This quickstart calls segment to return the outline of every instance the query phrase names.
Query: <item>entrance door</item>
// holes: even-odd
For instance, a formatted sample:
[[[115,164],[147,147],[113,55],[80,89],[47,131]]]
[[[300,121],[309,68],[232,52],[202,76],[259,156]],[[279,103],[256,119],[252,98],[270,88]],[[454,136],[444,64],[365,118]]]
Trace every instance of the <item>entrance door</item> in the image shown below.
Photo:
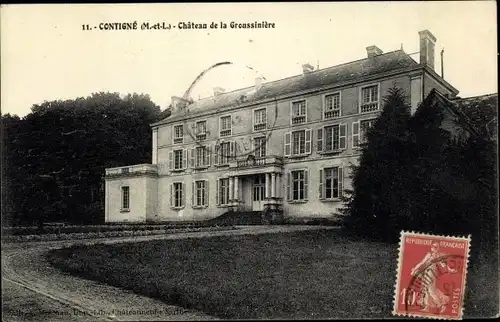
[[[263,174],[258,174],[253,177],[252,196],[252,210],[255,211],[263,211],[264,209],[265,187],[265,175]]]

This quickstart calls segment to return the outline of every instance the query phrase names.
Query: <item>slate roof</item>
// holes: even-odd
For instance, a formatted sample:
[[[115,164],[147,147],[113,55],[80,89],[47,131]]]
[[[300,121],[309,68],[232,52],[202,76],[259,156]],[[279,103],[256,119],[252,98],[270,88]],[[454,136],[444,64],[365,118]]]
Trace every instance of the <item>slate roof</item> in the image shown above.
[[[464,114],[468,122],[471,123],[481,136],[486,137],[496,137],[497,133],[498,101],[498,93],[490,94],[466,98],[456,98],[451,100],[459,111]]]
[[[427,104],[436,99],[447,105],[450,109],[460,117],[462,125],[466,127],[467,130],[485,139],[495,139],[497,136],[498,93],[465,98],[456,97],[454,98],[450,98],[444,95],[437,90],[433,88],[422,104]]]
[[[366,77],[405,68],[418,67],[418,63],[402,50],[397,50],[370,58],[366,58],[359,60],[314,71],[306,74],[302,74],[267,83],[263,83],[261,88],[256,92],[253,86],[225,93],[215,97],[204,98],[194,102],[188,106],[189,113],[197,113],[214,109],[223,109],[226,107],[231,107],[272,98],[282,95],[291,94],[297,92],[309,90],[325,86],[357,80]],[[174,112],[169,119],[178,118]]]

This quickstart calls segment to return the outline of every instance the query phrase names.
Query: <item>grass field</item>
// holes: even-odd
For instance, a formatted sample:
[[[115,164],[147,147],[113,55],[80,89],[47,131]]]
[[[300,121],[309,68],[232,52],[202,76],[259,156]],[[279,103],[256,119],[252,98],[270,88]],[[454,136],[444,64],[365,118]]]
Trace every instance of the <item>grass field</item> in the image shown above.
[[[196,309],[221,318],[240,319],[310,319],[333,318],[391,317],[397,254],[397,245],[354,240],[344,236],[336,230],[274,234],[154,241],[131,244],[82,246],[52,251],[48,256],[52,264],[73,274],[132,290],[141,294],[162,299],[168,303]],[[470,300],[481,305],[475,297]]]

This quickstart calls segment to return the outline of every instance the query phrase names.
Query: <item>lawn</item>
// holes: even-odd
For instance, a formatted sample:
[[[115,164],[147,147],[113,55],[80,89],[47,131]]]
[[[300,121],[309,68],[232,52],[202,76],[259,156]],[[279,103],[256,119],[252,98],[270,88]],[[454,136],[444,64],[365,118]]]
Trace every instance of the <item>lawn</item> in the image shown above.
[[[61,269],[77,275],[132,290],[138,293],[161,299],[168,303],[199,310],[211,315],[227,319],[300,319],[386,317],[391,316],[396,269],[397,245],[354,240],[344,236],[336,230],[272,234],[167,240],[115,245],[76,246],[71,248],[51,251],[48,256],[50,262]]]

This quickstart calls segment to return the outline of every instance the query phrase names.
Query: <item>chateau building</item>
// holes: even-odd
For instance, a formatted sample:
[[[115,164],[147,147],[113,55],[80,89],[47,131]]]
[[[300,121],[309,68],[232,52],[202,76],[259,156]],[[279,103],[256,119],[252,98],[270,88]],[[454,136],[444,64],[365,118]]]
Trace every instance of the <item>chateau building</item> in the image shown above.
[[[456,97],[458,91],[435,72],[434,67],[436,38],[427,30],[419,32],[420,42],[419,63],[401,49],[385,53],[375,46],[366,47],[367,56],[359,60],[319,70],[308,64],[303,65],[303,72],[299,75],[267,83],[257,77],[254,86],[229,92],[216,87],[213,97],[192,101],[177,97],[172,97],[172,115],[152,125],[152,163],[106,169],[106,195],[105,222],[169,221],[182,220],[188,221],[211,219],[229,211],[260,212],[270,208],[286,217],[328,217],[338,212],[343,191],[350,186],[349,165],[357,161],[366,130],[372,125],[382,109],[382,99],[392,87],[403,88],[413,111],[433,89],[450,98]]]

